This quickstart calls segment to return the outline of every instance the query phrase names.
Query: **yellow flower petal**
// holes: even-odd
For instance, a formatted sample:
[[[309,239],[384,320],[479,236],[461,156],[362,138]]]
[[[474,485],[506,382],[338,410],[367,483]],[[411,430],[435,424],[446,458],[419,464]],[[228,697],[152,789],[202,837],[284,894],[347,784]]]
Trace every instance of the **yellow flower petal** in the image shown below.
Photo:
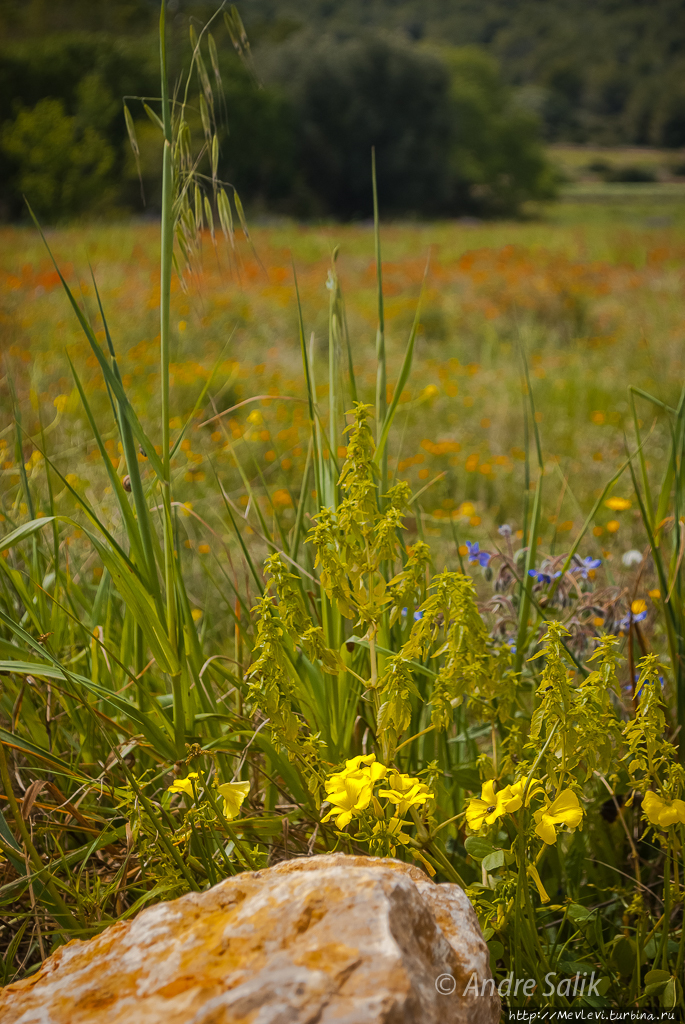
[[[223,784],[217,787],[218,791],[224,799],[223,813],[225,818],[230,821],[236,817],[242,805],[250,790],[250,784],[248,780],[243,782],[232,782]]]
[[[198,773],[193,772],[188,775],[186,779],[181,780],[177,780],[168,788],[168,792],[173,793],[184,793],[192,798],[194,794],[193,791],[193,780],[197,780],[199,777]]]
[[[556,842],[557,836],[552,819],[542,811],[537,811],[534,816],[537,823],[535,831],[538,836],[542,839],[545,844],[553,846]]]
[[[547,813],[554,819],[555,823],[562,823],[571,828],[577,827],[582,820],[583,814],[583,810],[579,803],[577,795],[572,790],[564,790],[557,796],[548,809]]]
[[[540,898],[543,903],[548,903],[550,898],[544,887],[537,869],[534,864],[527,864],[527,872],[533,880],[539,893]]]
[[[558,824],[564,824],[571,828],[575,828],[581,823],[583,816],[583,810],[579,803],[577,795],[572,790],[565,790],[558,794],[554,801],[534,813],[534,819],[537,824],[536,833],[548,846],[556,843],[556,832],[554,826]]]

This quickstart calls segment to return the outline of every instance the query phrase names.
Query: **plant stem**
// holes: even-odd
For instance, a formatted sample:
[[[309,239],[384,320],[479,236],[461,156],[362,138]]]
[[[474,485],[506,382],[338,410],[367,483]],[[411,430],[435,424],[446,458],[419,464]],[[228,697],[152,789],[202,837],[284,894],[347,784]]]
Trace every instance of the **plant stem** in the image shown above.
[[[0,776],[10,808],[11,813],[26,849],[36,871],[43,872],[45,867],[32,841],[14,794],[9,770],[3,745],[0,741]],[[48,871],[45,884],[53,900],[56,908],[64,917],[69,925],[74,928],[79,928],[78,924],[57,890]]]

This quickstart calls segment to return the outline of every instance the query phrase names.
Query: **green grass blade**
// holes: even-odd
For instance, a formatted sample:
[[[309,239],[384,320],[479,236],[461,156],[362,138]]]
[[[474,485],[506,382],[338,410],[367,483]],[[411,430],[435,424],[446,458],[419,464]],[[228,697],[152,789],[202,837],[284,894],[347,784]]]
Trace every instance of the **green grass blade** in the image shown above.
[[[374,459],[377,465],[385,457],[387,441],[392,424],[394,420],[402,392],[410,376],[413,360],[415,341],[420,323],[421,297],[418,303],[403,362],[395,388],[392,400],[386,414],[382,427]],[[422,289],[422,295],[427,272],[426,267]]]
[[[376,339],[377,374],[376,381],[376,427],[378,442],[387,414],[387,379],[384,306],[379,212],[377,187],[375,147],[372,147],[372,180],[375,254],[376,264],[378,320]],[[381,477],[381,497],[387,493],[387,449],[384,445],[380,459]]]

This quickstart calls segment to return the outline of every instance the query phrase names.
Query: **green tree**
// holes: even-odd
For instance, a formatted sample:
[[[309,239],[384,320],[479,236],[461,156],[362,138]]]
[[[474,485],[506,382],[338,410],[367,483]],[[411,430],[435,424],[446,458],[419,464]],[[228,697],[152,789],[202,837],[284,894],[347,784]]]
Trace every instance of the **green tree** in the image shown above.
[[[433,53],[420,50],[403,40],[376,34],[344,39],[301,33],[263,55],[260,64],[267,80],[278,84],[292,101],[297,129],[298,159],[314,211],[347,218],[371,215],[370,147],[376,147],[379,191],[385,211],[435,214],[445,209],[450,197],[449,148],[450,126],[449,75],[443,62]]]
[[[48,98],[39,101],[33,109],[20,111],[14,122],[5,125],[0,134],[0,146],[14,166],[16,190],[26,198],[39,216],[51,220],[69,216],[106,203],[110,184],[109,176],[114,160],[113,148],[91,125],[80,126],[76,117],[67,115],[61,100]]]
[[[496,61],[477,47],[443,48],[440,52],[451,74],[450,94],[452,118],[450,164],[452,172],[453,191],[451,203],[453,211],[470,210],[480,213],[505,215],[515,213],[526,200],[550,199],[555,193],[555,174],[546,159],[540,139],[539,121],[533,114],[515,104],[510,90],[504,85]]]

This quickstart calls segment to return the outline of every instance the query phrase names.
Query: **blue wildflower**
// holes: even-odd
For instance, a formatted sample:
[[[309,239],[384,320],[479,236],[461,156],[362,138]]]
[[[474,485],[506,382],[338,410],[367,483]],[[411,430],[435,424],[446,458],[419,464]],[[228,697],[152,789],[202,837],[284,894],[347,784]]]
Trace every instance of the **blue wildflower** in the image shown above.
[[[487,567],[492,557],[493,556],[479,549],[479,543],[477,542],[472,543],[467,541],[466,544],[469,554],[468,559],[469,563],[477,563],[482,567]]]
[[[647,614],[646,610],[636,613],[630,612],[619,622],[619,629],[624,632],[628,632],[630,625],[642,621],[646,618]]]
[[[601,559],[596,558],[587,557],[583,559],[580,559],[580,563],[572,567],[570,571],[573,573],[578,573],[582,579],[588,579],[589,571],[598,568],[601,564]]]
[[[413,615],[414,620],[416,621],[420,621],[423,617],[424,614],[422,610],[416,610]]]
[[[538,570],[531,569],[528,574],[533,577],[538,583],[549,584],[561,575],[560,571],[553,574],[546,573]]]

